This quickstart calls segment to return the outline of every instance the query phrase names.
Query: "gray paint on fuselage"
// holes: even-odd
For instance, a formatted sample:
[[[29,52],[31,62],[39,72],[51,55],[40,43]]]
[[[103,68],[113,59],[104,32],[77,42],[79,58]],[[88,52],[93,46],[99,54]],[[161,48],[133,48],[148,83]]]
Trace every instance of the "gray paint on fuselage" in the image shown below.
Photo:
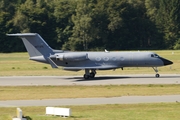
[[[128,67],[153,67],[153,68],[156,73],[156,77],[159,77],[158,71],[156,67],[169,65],[174,63],[170,61],[159,56],[152,52],[109,52],[106,50],[103,52],[74,52],[59,50],[53,50],[44,40],[39,34],[35,33],[18,33],[16,34],[6,34],[9,36],[17,36],[21,37],[29,54],[31,60],[50,64],[52,68],[58,68],[58,66],[62,66],[64,70],[70,70],[74,71],[79,70],[85,70],[84,78],[86,79],[90,78],[94,78],[96,71],[94,70],[106,70],[119,68]]]
[[[81,61],[62,61],[55,58],[52,58],[52,59],[58,66],[71,67],[82,67],[105,66],[103,65],[111,66],[115,66],[120,68],[123,67],[149,67],[153,66],[153,67],[157,66],[162,66],[163,64],[163,62],[157,57],[151,57],[152,54],[156,54],[152,52],[69,52],[67,53],[57,53],[60,54],[68,54],[72,55],[78,53],[87,54],[88,58],[87,60]]]

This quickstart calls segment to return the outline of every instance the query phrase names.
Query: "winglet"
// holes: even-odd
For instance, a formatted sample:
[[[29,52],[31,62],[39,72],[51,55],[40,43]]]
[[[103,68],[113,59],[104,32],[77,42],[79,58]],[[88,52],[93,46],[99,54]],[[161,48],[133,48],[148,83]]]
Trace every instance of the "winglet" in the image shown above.
[[[52,68],[58,68],[58,66],[48,57],[47,59],[50,64]]]

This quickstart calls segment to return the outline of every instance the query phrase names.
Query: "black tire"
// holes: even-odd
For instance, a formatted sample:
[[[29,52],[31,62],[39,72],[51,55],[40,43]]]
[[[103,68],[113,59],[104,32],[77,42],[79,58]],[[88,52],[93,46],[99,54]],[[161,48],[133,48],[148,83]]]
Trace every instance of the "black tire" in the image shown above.
[[[84,79],[89,79],[90,76],[85,74],[84,75]]]
[[[155,75],[157,79],[158,78],[161,76],[158,74]]]
[[[95,76],[96,75],[92,72],[91,74],[90,72],[90,78],[94,78]]]

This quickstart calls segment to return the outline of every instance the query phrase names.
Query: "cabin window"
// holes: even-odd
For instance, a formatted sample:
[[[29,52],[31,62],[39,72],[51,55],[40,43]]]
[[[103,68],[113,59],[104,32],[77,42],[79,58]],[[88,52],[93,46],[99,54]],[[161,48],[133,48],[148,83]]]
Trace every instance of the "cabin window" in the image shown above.
[[[102,59],[99,57],[94,58],[97,60],[95,61],[100,61]]]
[[[102,58],[105,60],[103,61],[108,61],[110,59],[107,57]]]

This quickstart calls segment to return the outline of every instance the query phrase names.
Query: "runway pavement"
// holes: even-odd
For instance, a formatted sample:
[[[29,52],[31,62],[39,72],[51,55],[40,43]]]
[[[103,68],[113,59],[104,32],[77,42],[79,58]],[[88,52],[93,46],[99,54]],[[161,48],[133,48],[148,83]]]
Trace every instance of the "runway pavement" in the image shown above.
[[[53,99],[35,100],[16,100],[4,101],[0,101],[0,107],[13,107],[30,106],[57,106],[74,105],[89,105],[106,104],[128,104],[145,103],[153,103],[170,102],[180,102],[180,95],[167,95],[163,96],[124,96],[120,97],[102,98],[84,98],[66,99]]]
[[[155,78],[154,75],[129,75],[107,76],[97,76],[97,77],[93,79],[85,80],[81,77],[79,76],[33,76],[27,76],[0,77],[0,86],[20,86],[41,85],[112,85],[117,84],[115,85],[122,84],[180,84],[180,75],[178,74],[172,74],[174,75],[168,74],[162,74],[160,78]],[[0,101],[0,107],[8,107],[27,106],[52,106],[73,105],[86,105],[107,104],[121,104],[142,103],[149,103],[170,102],[180,102],[180,95],[167,95],[165,96],[124,96],[120,97],[104,98],[87,98],[65,99],[54,99],[32,100],[14,100]]]
[[[40,85],[109,85],[130,84],[180,84],[180,74],[172,74],[174,75],[168,74],[162,74],[160,78],[154,78],[156,77],[152,74],[153,75],[119,75],[114,76],[110,75],[104,76],[98,76],[92,79],[86,80],[82,79],[84,78],[80,76],[40,76],[22,76],[4,77],[0,77],[0,86],[21,86]]]

